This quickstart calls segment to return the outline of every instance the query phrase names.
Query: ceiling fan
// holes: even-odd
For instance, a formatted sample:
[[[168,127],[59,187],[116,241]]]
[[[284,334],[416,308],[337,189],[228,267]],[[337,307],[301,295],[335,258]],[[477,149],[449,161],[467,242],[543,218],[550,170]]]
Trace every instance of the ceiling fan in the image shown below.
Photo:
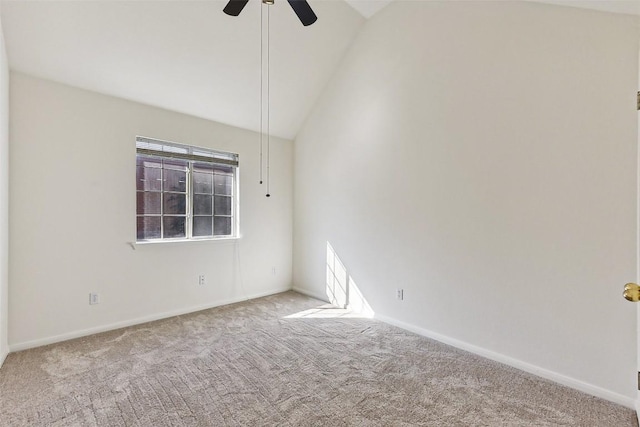
[[[312,24],[318,19],[306,0],[287,0],[298,17],[304,26],[307,26]],[[248,2],[248,0],[229,0],[229,1],[223,10],[226,14],[233,16],[238,16]],[[275,0],[262,0],[262,2],[268,5],[272,5]]]

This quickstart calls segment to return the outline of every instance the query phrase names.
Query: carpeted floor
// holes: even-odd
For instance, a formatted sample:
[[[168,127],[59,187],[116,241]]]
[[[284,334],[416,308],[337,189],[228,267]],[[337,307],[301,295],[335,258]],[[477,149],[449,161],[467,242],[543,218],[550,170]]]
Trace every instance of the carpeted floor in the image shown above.
[[[371,319],[354,318],[340,310],[327,308],[322,302],[291,292],[281,294],[11,354],[0,371],[0,424],[14,426],[424,426],[636,426],[635,412]]]

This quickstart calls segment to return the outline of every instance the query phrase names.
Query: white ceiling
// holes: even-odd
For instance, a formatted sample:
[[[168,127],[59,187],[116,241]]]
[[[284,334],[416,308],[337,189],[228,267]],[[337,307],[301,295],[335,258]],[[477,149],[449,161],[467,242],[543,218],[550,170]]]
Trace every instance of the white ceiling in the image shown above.
[[[228,16],[221,12],[227,0],[192,1],[188,0],[168,1],[23,1],[2,1],[1,13],[10,66],[13,70],[87,89],[257,131],[260,127],[260,1],[252,0],[237,18]],[[293,139],[343,56],[365,20],[389,4],[393,0],[310,0],[319,20],[309,27],[303,27],[287,3],[281,0],[269,7],[271,18],[271,48],[270,131],[273,135]],[[534,1],[640,15],[640,0],[529,0]]]
[[[523,0],[527,1],[551,4],[573,7],[590,9],[616,13],[640,15],[640,0]],[[344,0],[349,4],[366,18],[370,18],[394,0]],[[406,1],[444,1],[442,0],[403,0]],[[461,1],[459,0],[443,0],[446,1]],[[484,1],[482,0],[466,0],[469,1]],[[516,1],[514,0],[501,0],[504,1]]]
[[[2,23],[10,66],[14,70],[83,88],[257,131],[260,127],[260,1],[250,1],[238,17],[232,17],[221,12],[227,1],[11,1],[2,3]],[[304,28],[287,2],[280,1],[269,7],[271,20],[270,101],[270,133],[292,140],[365,19],[342,1],[316,1],[311,4],[319,18],[315,24]]]
[[[363,16],[368,19],[369,18],[394,0],[344,0]]]
[[[608,12],[627,14],[640,15],[640,0],[528,0],[544,3],[573,7],[590,9]]]

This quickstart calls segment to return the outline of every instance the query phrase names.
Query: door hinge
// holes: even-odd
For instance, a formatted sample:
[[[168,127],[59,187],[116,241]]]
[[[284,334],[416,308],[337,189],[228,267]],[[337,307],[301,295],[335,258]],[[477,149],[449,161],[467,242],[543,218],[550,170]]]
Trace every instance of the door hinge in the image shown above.
[[[637,94],[637,110],[640,111],[640,91],[638,91]]]
[[[640,390],[640,372],[638,372],[638,390]]]

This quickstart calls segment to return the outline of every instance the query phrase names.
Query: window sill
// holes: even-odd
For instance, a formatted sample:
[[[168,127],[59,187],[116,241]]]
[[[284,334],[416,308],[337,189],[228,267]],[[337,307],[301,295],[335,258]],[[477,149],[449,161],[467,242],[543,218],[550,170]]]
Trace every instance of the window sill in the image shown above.
[[[200,243],[203,244],[226,244],[235,243],[241,239],[240,235],[235,237],[217,238],[189,239],[161,240],[152,241],[132,242],[127,242],[132,249],[136,250],[141,247],[165,246],[168,245],[189,243],[196,244]]]

